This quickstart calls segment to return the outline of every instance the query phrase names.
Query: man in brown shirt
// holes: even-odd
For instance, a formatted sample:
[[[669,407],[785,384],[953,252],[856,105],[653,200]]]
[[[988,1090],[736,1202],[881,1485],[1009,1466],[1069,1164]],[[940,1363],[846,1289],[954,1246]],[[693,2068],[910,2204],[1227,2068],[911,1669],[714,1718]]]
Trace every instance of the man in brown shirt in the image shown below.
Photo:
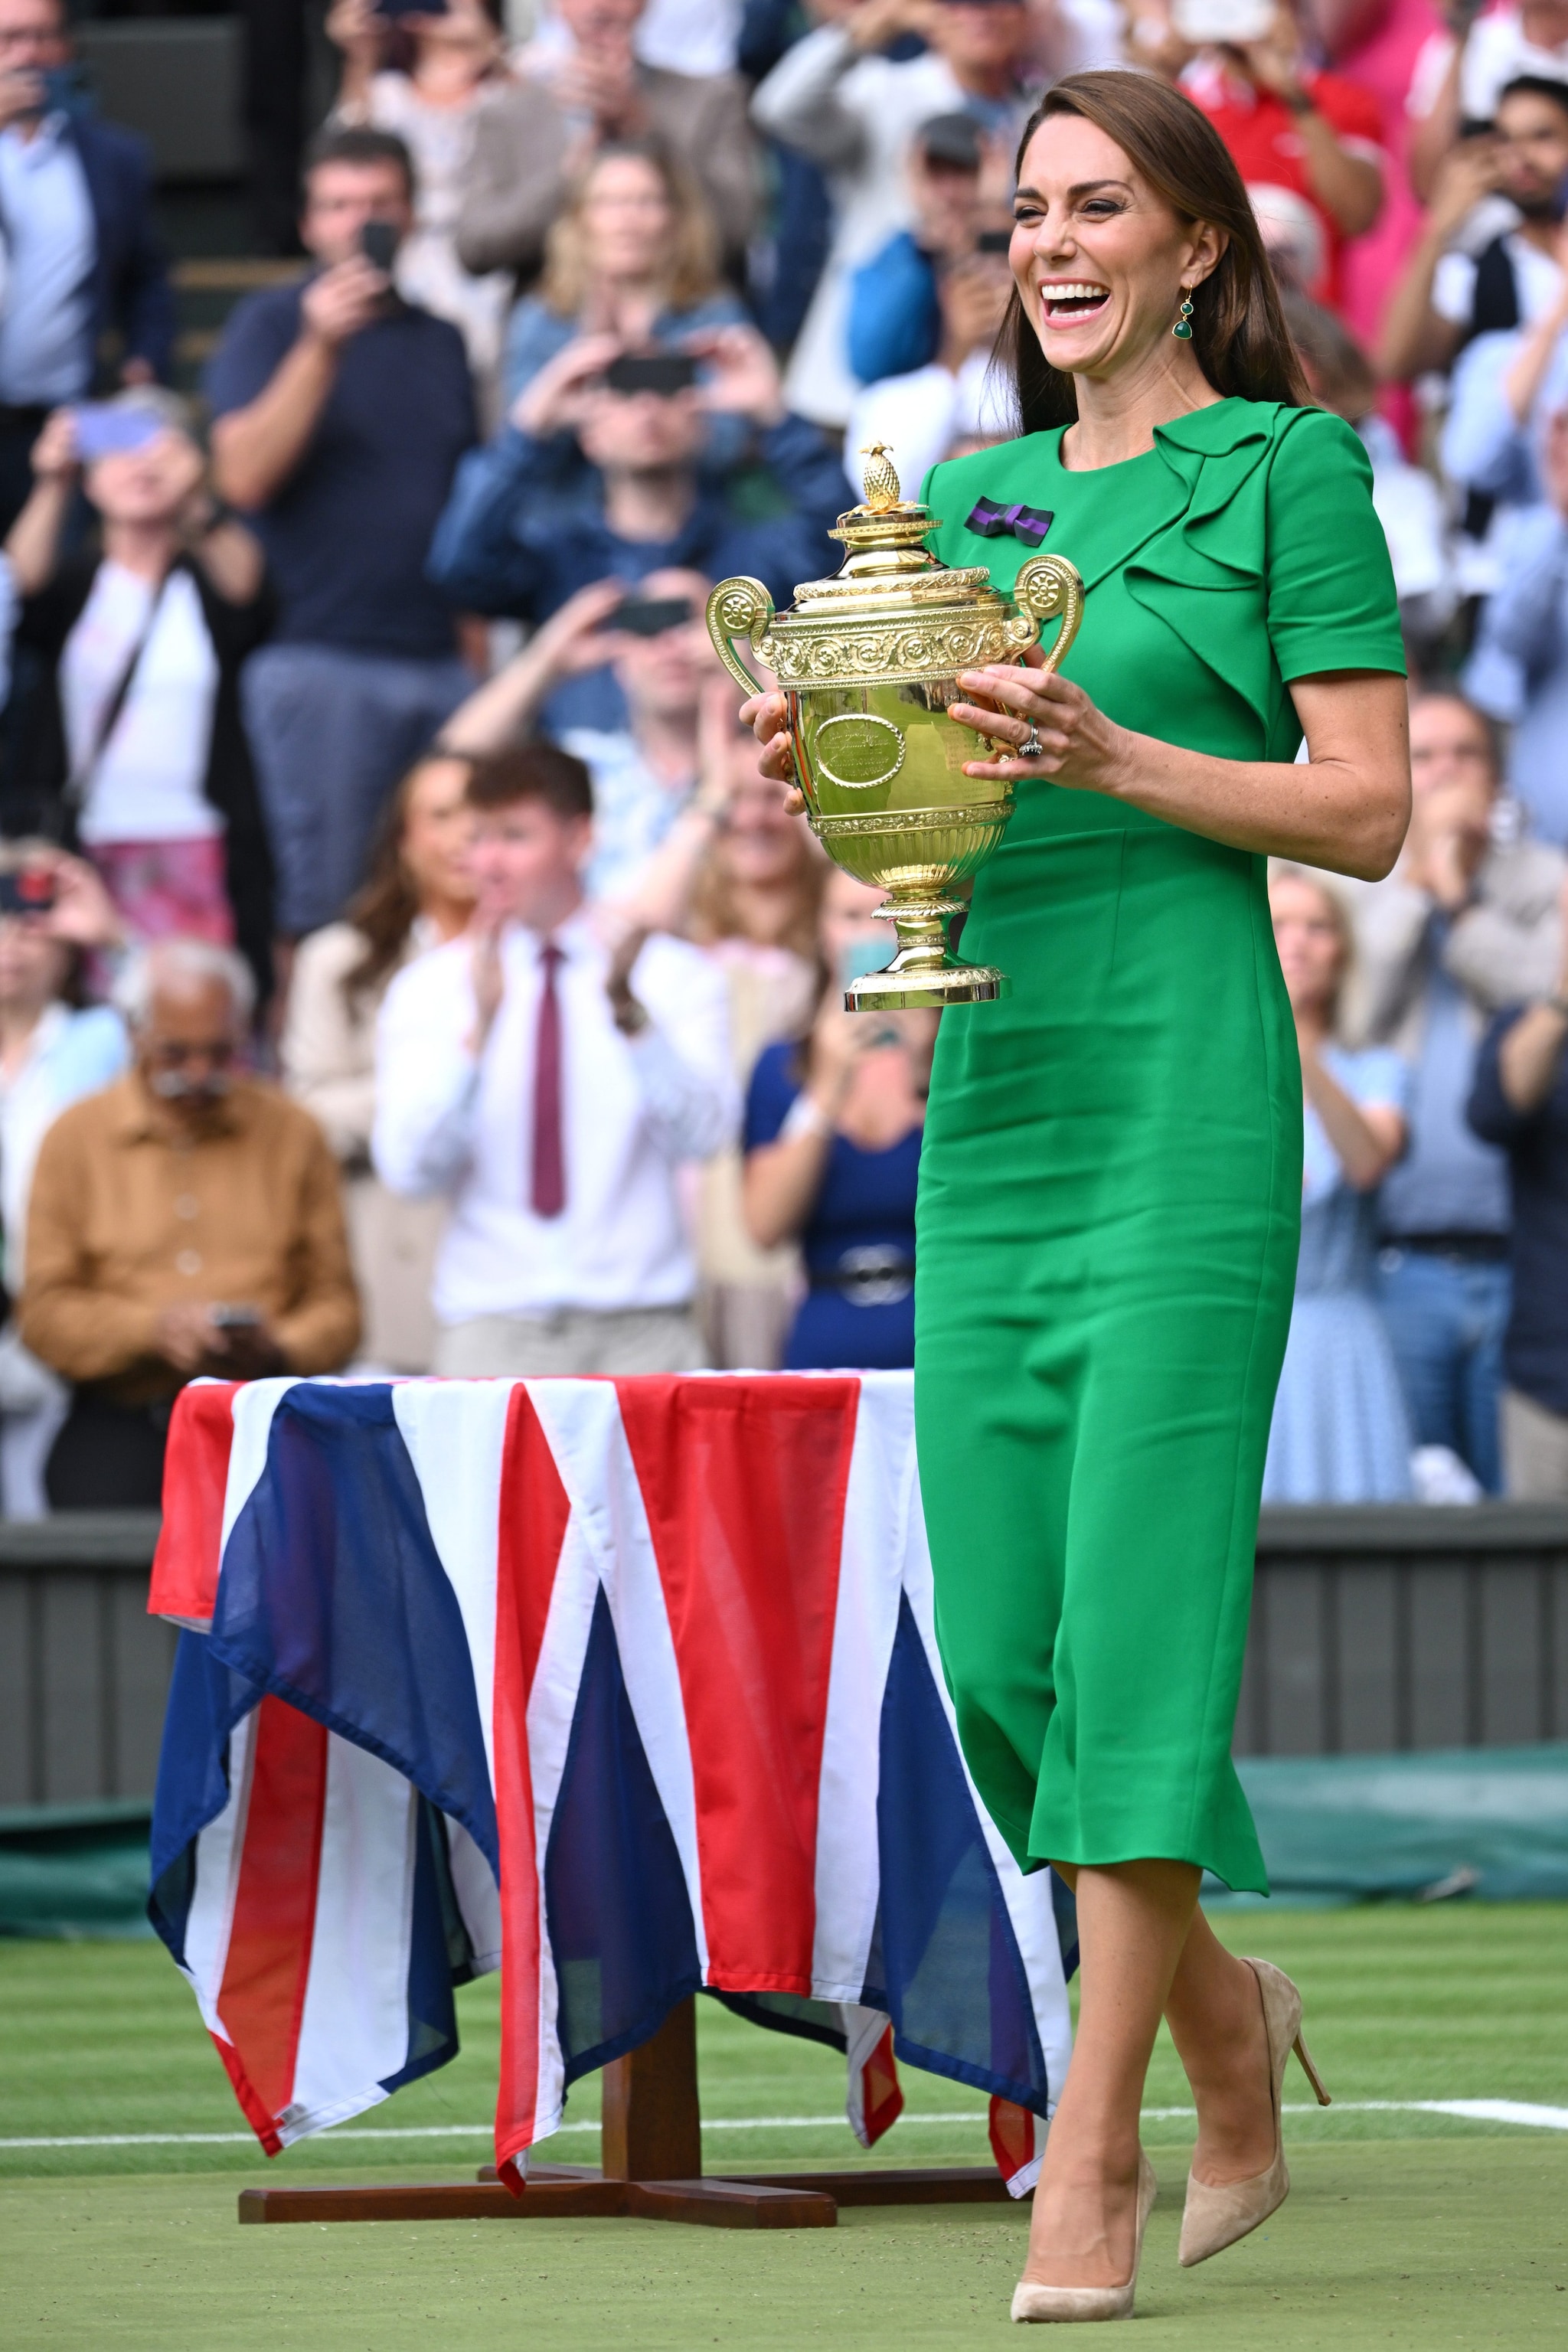
[[[128,971],[119,998],[132,1032],[136,1066],[125,1078],[68,1109],[45,1137],[33,1182],[20,1325],[26,1346],[76,1385],[71,1412],[54,1446],[45,1483],[55,1508],[156,1506],[171,1400],[186,1379],[202,1372],[233,1379],[338,1369],[357,1343],[361,1318],[347,1254],[335,1162],[316,1122],[276,1089],[236,1071],[253,1002],[248,970],[228,950],[193,941],[165,941],[143,952]]]

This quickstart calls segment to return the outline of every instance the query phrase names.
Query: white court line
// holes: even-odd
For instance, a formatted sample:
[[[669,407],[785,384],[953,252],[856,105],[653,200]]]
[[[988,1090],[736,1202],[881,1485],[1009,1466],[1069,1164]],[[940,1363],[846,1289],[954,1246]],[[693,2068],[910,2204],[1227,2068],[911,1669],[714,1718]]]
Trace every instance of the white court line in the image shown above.
[[[1332,2102],[1339,2114],[1426,2113],[1549,2130],[1568,2131],[1568,2107],[1503,2099]],[[41,2148],[176,2146],[256,2145],[254,2134],[234,2132],[0,2137],[0,2151]],[[490,2137],[492,2123],[428,2126],[335,2127],[321,2139],[370,2141]],[[704,2131],[826,2128],[845,2124],[842,2113],[832,2116],[704,2118]],[[982,2111],[952,2111],[944,2113],[906,2112],[899,2120],[909,2126],[984,2123],[988,2117]],[[1191,2107],[1173,2106],[1142,2109],[1144,2120],[1193,2119]],[[1284,2114],[1311,2116],[1321,2112],[1314,2103],[1283,2104]],[[564,2123],[556,2134],[598,2130],[596,2120]]]

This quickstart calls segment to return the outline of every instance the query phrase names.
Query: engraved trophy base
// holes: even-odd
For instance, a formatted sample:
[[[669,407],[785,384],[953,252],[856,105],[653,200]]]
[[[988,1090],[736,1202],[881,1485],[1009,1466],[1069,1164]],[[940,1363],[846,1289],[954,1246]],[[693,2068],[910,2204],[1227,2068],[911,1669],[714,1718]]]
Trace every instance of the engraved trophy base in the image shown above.
[[[949,1006],[996,1001],[1012,995],[1008,976],[994,968],[967,964],[952,955],[946,941],[946,919],[961,910],[961,901],[949,898],[899,899],[896,893],[888,905],[876,910],[877,919],[894,922],[898,944],[893,961],[881,970],[861,976],[844,991],[845,1008],[851,1012],[945,1008]]]

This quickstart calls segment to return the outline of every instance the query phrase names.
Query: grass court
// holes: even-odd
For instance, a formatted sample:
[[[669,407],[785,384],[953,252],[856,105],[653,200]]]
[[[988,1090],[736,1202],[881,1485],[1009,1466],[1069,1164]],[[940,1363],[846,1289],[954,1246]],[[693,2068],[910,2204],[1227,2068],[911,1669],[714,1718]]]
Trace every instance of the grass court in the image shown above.
[[[494,1979],[458,1995],[465,2047],[457,2063],[342,2130],[268,2163],[249,2138],[187,1990],[158,1945],[4,1943],[0,1956],[0,2345],[182,2351],[433,2352],[437,2345],[672,2352],[710,2346],[877,2352],[1015,2342],[1006,2314],[1027,2231],[1026,2207],[848,2210],[833,2231],[741,2233],[616,2221],[238,2228],[234,2193],[260,2180],[461,2179],[488,2158],[498,2028]],[[1568,1909],[1454,1904],[1316,1911],[1226,1910],[1217,1922],[1234,1948],[1272,1958],[1303,1985],[1310,2040],[1339,2105],[1287,2119],[1294,2191],[1285,2210],[1243,2245],[1189,2274],[1175,2267],[1175,2247],[1192,2125],[1185,2114],[1149,2114],[1143,2137],[1162,2179],[1140,2286],[1137,2343],[1151,2351],[1521,2346],[1568,2348],[1568,2132],[1409,2110],[1403,2101],[1510,2100],[1568,2110]],[[843,2070],[832,2053],[756,2030],[699,2002],[706,2169],[844,2166],[859,2157],[842,2117]],[[906,2115],[867,2163],[985,2161],[983,2098],[906,2067]],[[580,2085],[551,2158],[595,2161],[596,2080]],[[1164,2042],[1150,2078],[1150,2109],[1184,2109],[1186,2086]],[[1286,2099],[1310,2098],[1293,2069]]]

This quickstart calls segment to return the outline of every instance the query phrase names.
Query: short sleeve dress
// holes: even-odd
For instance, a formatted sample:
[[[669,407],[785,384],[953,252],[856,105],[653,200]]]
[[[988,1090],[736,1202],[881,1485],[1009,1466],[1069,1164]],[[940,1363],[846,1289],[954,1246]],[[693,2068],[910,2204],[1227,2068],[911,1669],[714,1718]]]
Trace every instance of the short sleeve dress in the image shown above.
[[[1001,848],[978,877],[963,952],[1010,974],[1011,999],[949,1013],[941,1027],[921,1171],[916,1285],[916,1402],[920,1471],[935,1578],[937,1632],[969,1766],[998,1827],[1022,1866],[1172,1857],[1208,1867],[1232,1887],[1266,1892],[1264,1861],[1229,1752],[1247,1633],[1261,1474],[1293,1296],[1302,1183],[1302,1093],[1293,1024],[1274,948],[1262,857],[1221,846],[1099,793],[1027,782]],[[1082,628],[1064,667],[1110,718],[1137,731],[1221,757],[1289,762],[1301,743],[1289,681],[1328,671],[1404,671],[1394,581],[1360,442],[1329,413],[1226,399],[1161,429],[1149,454],[1098,471],[1067,471],[1052,430],[937,467],[924,493],[939,520],[931,544],[950,565],[985,563],[1005,587],[1030,549],[968,529],[978,499],[1050,511],[1046,547],[1073,560],[1089,590]]]

